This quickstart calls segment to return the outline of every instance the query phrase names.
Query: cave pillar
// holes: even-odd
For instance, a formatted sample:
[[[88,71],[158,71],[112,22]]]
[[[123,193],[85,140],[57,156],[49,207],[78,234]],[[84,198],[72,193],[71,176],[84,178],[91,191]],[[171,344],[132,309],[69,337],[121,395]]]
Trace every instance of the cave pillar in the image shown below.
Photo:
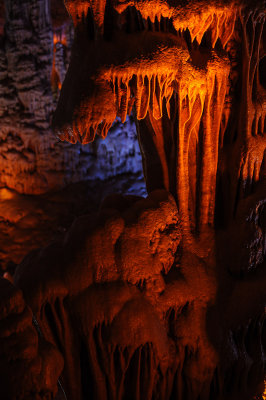
[[[169,103],[163,100],[163,116],[159,119],[155,118],[153,110],[149,108],[146,118],[137,121],[138,136],[142,152],[144,173],[148,192],[159,188],[163,188],[171,192],[176,200],[182,221],[183,229],[188,235],[199,233],[207,226],[213,227],[214,222],[216,191],[216,178],[219,154],[219,137],[228,79],[228,68],[215,66],[208,73],[205,81],[198,88],[197,83],[188,87],[186,82],[182,81],[175,85],[174,93]]]

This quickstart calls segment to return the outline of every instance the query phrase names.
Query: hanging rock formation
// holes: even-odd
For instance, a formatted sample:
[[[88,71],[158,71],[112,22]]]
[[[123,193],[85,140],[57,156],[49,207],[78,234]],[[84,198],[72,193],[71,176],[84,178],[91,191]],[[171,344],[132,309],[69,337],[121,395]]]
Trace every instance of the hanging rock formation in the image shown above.
[[[261,68],[264,64],[263,28],[265,17],[264,2],[259,3],[253,7],[251,3],[232,2],[225,4],[219,2],[178,5],[174,6],[165,1],[151,6],[150,2],[114,2],[112,12],[107,4],[105,21],[103,25],[104,12],[86,2],[67,1],[66,5],[74,21],[76,32],[71,63],[62,90],[54,120],[54,124],[61,138],[75,143],[79,140],[83,143],[93,141],[96,133],[105,137],[117,114],[123,122],[133,106],[138,120],[140,144],[144,154],[144,167],[148,190],[163,187],[175,196],[184,223],[189,231],[200,231],[202,226],[213,225],[214,221],[216,188],[216,177],[224,174],[226,169],[230,170],[232,181],[223,191],[223,196],[228,196],[230,204],[223,203],[223,211],[230,218],[237,209],[241,188],[248,181],[255,184],[265,172],[264,167],[265,141],[263,137],[265,114],[265,89],[260,81],[263,75]],[[231,158],[236,165],[228,165]],[[237,105],[239,95],[242,101]]]
[[[117,115],[123,122],[132,111],[137,124],[148,194],[146,199],[134,196],[111,196],[104,201],[98,214],[77,219],[64,238],[28,255],[15,272],[14,285],[22,290],[23,297],[33,313],[40,335],[59,350],[65,361],[61,376],[58,367],[59,389],[67,399],[114,399],[249,400],[262,393],[266,369],[266,321],[265,317],[266,291],[265,229],[266,225],[265,190],[265,84],[263,72],[265,65],[264,37],[265,1],[190,1],[174,3],[170,1],[104,1],[66,0],[65,4],[75,26],[75,34],[70,65],[63,84],[53,122],[58,135],[65,141],[86,144],[94,140],[96,134],[105,137]],[[0,337],[8,321],[4,321],[0,328]],[[13,369],[19,380],[20,369]],[[10,309],[10,318],[18,318]],[[56,364],[55,354],[50,366]],[[27,391],[19,395],[26,399]]]

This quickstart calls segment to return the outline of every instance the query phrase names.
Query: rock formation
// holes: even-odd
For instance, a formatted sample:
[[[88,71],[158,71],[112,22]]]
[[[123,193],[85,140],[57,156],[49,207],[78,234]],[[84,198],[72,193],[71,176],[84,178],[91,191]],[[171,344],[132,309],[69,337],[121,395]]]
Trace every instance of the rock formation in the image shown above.
[[[63,361],[62,357],[57,349],[43,338],[38,338],[38,334],[32,323],[32,313],[25,303],[21,291],[16,289],[5,279],[0,279],[1,297],[1,311],[0,315],[1,327],[1,348],[0,352],[1,356],[0,370],[1,376],[1,396],[6,399],[13,398],[25,398],[35,400],[52,398],[57,391],[57,379],[62,370],[63,365]]]
[[[127,115],[133,113],[137,126],[148,193],[148,197],[113,195],[104,200],[98,215],[79,217],[64,237],[28,255],[16,270],[13,287],[3,283],[3,303],[19,293],[32,312],[39,338],[48,341],[64,358],[63,371],[57,352],[52,353],[50,360],[51,369],[58,378],[59,393],[67,399],[202,400],[251,400],[255,395],[262,396],[266,367],[266,321],[265,316],[266,294],[266,202],[265,80],[263,73],[265,66],[265,2],[210,0],[177,2],[165,1],[106,1],[65,0],[66,7],[73,20],[75,32],[71,58],[53,120],[55,130],[62,140],[87,144],[95,139],[96,134],[105,137],[117,116],[125,123]],[[41,396],[43,378],[37,370],[25,384],[25,390],[7,392],[10,399],[27,398],[29,389]],[[10,319],[19,326],[19,311],[8,307],[0,328],[1,348]],[[54,380],[43,389],[43,398],[53,398],[56,384]],[[19,382],[23,365],[17,367],[7,360]],[[9,351],[23,359],[23,347]],[[45,355],[40,350],[37,355],[46,366]],[[20,330],[14,337],[15,343],[21,343]],[[59,71],[55,82],[61,83]]]
[[[0,187],[5,186],[20,193],[29,194],[38,194],[62,188],[71,183],[87,179],[106,179],[112,176],[111,168],[107,167],[110,160],[106,159],[105,173],[97,162],[97,154],[93,145],[84,147],[62,144],[58,138],[54,136],[51,130],[51,119],[70,58],[70,51],[73,38],[73,27],[62,1],[52,1],[51,8],[49,0],[41,0],[13,1],[5,0],[5,11],[1,6],[0,54]],[[131,135],[133,130],[128,127],[125,132],[117,121],[113,129],[114,135],[119,135],[122,129],[122,136],[127,136],[128,147],[121,153],[122,142],[117,140],[115,146],[121,156],[120,164],[126,164],[116,168],[113,175],[131,172],[129,165],[136,164],[134,173],[141,174],[141,163],[135,159],[135,153],[139,153],[137,139]],[[91,174],[92,165],[95,165],[95,175]],[[105,145],[98,143],[97,148]],[[100,174],[97,169],[101,169]]]
[[[61,232],[70,226],[74,218],[83,212],[83,203],[87,200],[86,213],[96,210],[103,196],[113,191],[146,194],[143,176],[141,157],[135,126],[130,117],[123,126],[117,118],[106,141],[100,139],[86,146],[76,146],[61,142],[51,132],[51,116],[56,104],[69,61],[74,32],[71,20],[61,0],[49,2],[48,0],[6,1],[0,3],[0,273],[8,268],[10,272],[32,248],[46,245]],[[71,192],[76,192],[75,199]]]

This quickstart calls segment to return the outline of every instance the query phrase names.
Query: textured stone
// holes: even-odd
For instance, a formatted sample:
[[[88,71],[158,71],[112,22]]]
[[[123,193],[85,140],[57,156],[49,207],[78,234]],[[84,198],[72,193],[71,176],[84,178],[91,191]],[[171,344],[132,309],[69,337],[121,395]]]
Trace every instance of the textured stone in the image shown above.
[[[70,183],[88,179],[99,179],[104,180],[119,174],[129,173],[136,174],[136,181],[142,168],[139,148],[133,123],[129,122],[125,127],[116,122],[113,129],[113,139],[107,140],[108,146],[99,140],[96,145],[81,146],[62,143],[53,133],[51,129],[51,119],[70,58],[70,50],[74,34],[72,25],[64,8],[62,2],[52,3],[51,14],[48,0],[42,0],[12,1],[6,0],[6,15],[5,34],[0,37],[0,186],[6,186],[21,193],[38,194],[61,188]],[[115,139],[120,137],[119,142]]]
[[[98,135],[105,137],[109,129],[117,142],[122,136],[124,145],[114,147],[112,140],[105,142],[97,140],[79,153],[78,171],[90,171],[106,189],[106,176],[110,176],[103,158],[114,175],[121,170],[137,172],[138,168],[128,160],[120,163],[122,156],[139,154],[129,140],[130,119],[126,122],[127,132],[112,124],[117,116],[124,122],[134,106],[148,191],[148,197],[113,195],[104,200],[99,212],[78,217],[68,230],[44,248],[29,253],[17,268],[13,277],[15,287],[6,288],[0,280],[3,315],[0,327],[0,353],[4,355],[0,368],[12,371],[13,359],[29,355],[28,344],[53,376],[53,384],[59,378],[68,399],[156,400],[249,400],[261,391],[265,375],[266,330],[265,308],[266,300],[265,237],[265,179],[264,90],[261,84],[260,64],[264,56],[261,41],[265,12],[263,1],[239,0],[137,1],[107,2],[103,0],[64,0],[75,25],[75,37],[70,65],[62,87],[54,122],[60,136],[71,143],[89,143]],[[16,232],[17,243],[23,240],[23,231],[32,235],[38,220],[52,215],[51,208],[74,212],[75,206],[82,209],[74,185],[69,189],[70,201],[66,204],[67,192],[47,196],[30,212],[23,195],[12,198],[12,192],[2,189],[6,223],[21,228]],[[65,360],[61,377],[54,367],[53,357],[47,361],[32,332],[25,342],[16,328],[23,317],[14,314],[12,304],[16,304],[17,287],[22,290],[18,306],[24,308],[24,298],[34,315],[34,323],[45,339],[58,348]],[[57,98],[64,73],[66,41],[64,26],[55,34],[52,68],[52,96]],[[16,383],[7,397],[28,399],[28,385],[39,394],[44,375],[38,370],[23,382],[24,363],[13,368]],[[11,146],[15,140],[20,149],[22,143],[7,133],[4,140],[11,148],[10,160],[16,160],[17,154]],[[28,171],[34,175],[34,157],[21,147]],[[100,163],[84,163],[87,155],[91,159],[100,153]],[[52,398],[54,385],[39,397]],[[4,277],[13,280],[7,272]]]

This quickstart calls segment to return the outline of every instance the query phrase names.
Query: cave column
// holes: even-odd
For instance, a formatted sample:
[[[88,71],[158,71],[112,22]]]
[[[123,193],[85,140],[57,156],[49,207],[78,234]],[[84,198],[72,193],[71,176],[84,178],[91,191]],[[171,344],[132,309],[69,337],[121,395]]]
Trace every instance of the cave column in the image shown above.
[[[221,74],[214,74],[208,77],[207,82],[207,90],[202,119],[202,131],[201,133],[202,149],[200,191],[198,207],[199,222],[198,223],[200,232],[205,225],[213,226],[214,220],[216,193],[216,179],[218,162],[219,146],[219,138],[221,121],[227,87],[227,74]]]
[[[202,114],[202,102],[200,93],[194,88],[187,92],[180,90],[178,98],[178,131],[176,132],[177,138],[177,150],[176,182],[177,201],[184,231],[188,237],[191,236],[192,227],[189,209],[189,199],[190,195],[189,190],[189,176],[190,162],[193,160],[189,160],[189,145],[191,134],[198,124]],[[193,157],[197,156],[193,153]]]

